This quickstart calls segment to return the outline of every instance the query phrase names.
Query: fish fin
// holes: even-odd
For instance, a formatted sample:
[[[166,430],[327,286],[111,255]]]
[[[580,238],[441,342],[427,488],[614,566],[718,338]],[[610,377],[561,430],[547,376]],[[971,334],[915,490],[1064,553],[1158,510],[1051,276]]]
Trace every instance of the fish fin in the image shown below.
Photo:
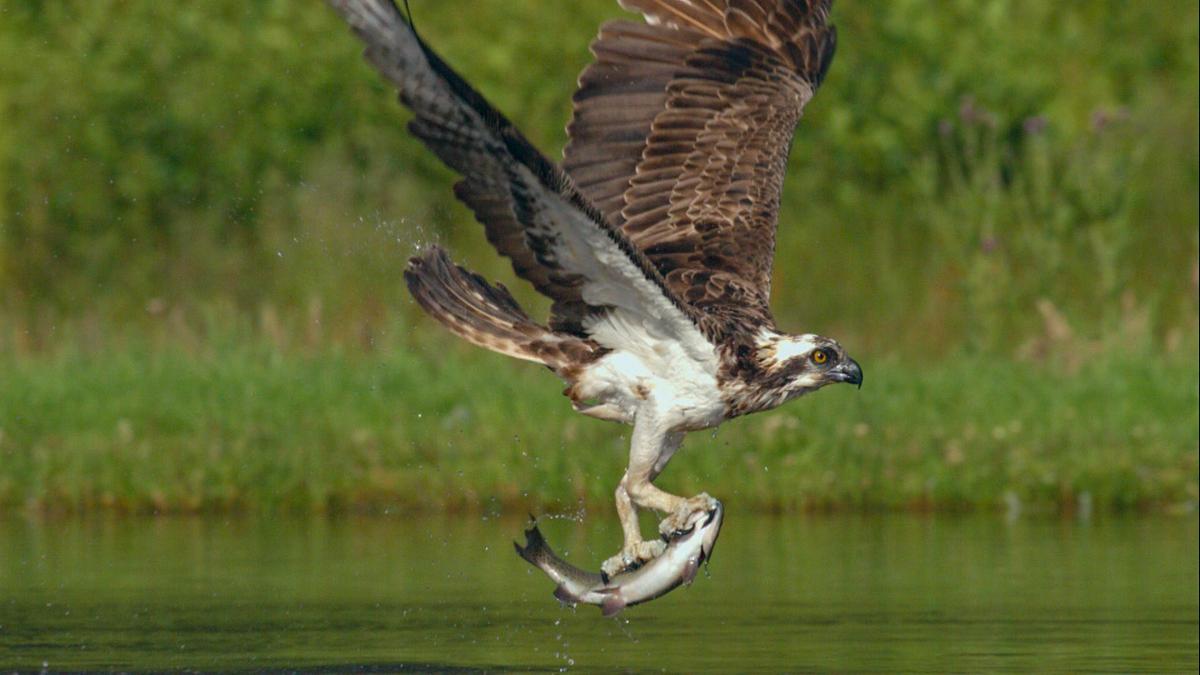
[[[689,558],[681,574],[682,584],[690,586],[697,575],[701,562],[697,557]]]
[[[574,606],[580,602],[579,598],[571,593],[563,586],[559,584],[554,591],[554,597],[562,603]]]
[[[611,617],[616,615],[626,607],[626,602],[615,589],[605,589],[600,592],[605,592],[609,594],[600,607],[604,617]]]

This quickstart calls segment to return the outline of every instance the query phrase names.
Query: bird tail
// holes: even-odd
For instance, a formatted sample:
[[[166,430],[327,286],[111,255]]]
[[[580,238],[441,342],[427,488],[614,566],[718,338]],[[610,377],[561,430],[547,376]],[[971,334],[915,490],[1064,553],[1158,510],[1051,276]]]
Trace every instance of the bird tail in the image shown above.
[[[589,340],[554,332],[531,319],[502,284],[491,285],[479,275],[451,261],[443,248],[433,245],[422,254],[411,258],[404,274],[410,293],[423,309],[452,332],[475,345],[517,358],[544,364],[561,374],[572,366],[589,362],[601,354],[603,349]]]

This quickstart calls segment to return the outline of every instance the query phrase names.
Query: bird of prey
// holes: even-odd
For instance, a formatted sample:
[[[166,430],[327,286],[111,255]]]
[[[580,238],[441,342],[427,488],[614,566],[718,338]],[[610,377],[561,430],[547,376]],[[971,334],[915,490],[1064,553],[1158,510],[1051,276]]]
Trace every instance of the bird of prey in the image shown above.
[[[653,483],[679,448],[686,432],[712,428],[736,416],[767,410],[834,382],[862,385],[862,370],[835,339],[780,331],[768,307],[778,209],[789,150],[801,112],[823,80],[834,53],[836,30],[827,22],[831,0],[619,0],[623,8],[643,14],[644,20],[605,23],[591,47],[595,59],[580,75],[563,162],[554,163],[421,40],[392,0],[329,0],[366,45],[365,56],[399,91],[400,101],[414,113],[408,129],[462,178],[453,189],[483,226],[489,243],[511,262],[516,274],[554,302],[547,322],[532,320],[507,290],[452,262],[441,247],[432,247],[410,260],[404,276],[418,305],[450,331],[478,346],[546,366],[567,384],[564,393],[581,414],[633,425],[628,465],[614,492],[625,545],[602,566],[610,576],[654,557],[665,548],[661,537],[644,540],[637,521],[638,508],[667,514],[659,528],[664,535],[679,529],[696,510],[714,508],[708,494],[687,498],[667,493]]]

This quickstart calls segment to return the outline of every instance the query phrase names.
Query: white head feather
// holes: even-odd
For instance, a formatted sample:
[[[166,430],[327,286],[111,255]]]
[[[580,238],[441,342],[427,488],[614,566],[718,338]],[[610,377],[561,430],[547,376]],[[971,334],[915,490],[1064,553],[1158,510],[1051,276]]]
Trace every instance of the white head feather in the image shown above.
[[[763,331],[759,336],[758,342],[760,351],[772,365],[781,364],[793,358],[807,354],[819,346],[817,342],[817,336],[812,334],[789,335]]]

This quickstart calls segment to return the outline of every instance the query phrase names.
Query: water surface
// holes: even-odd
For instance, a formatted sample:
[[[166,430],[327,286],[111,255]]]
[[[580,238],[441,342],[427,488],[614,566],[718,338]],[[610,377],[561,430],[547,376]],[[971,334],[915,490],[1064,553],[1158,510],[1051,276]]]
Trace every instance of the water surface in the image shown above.
[[[740,514],[731,506],[710,568],[691,587],[605,620],[594,607],[563,608],[551,597],[552,583],[514,555],[511,544],[524,525],[517,519],[375,517],[292,519],[208,518],[0,519],[0,669],[245,670],[287,669],[592,671],[1111,671],[1196,672],[1198,645],[1198,522],[1196,516],[1080,521],[1024,519],[1008,522],[1000,516],[753,517]],[[620,542],[614,517],[594,512],[581,523],[558,519],[542,523],[549,542],[581,566],[595,568]]]

